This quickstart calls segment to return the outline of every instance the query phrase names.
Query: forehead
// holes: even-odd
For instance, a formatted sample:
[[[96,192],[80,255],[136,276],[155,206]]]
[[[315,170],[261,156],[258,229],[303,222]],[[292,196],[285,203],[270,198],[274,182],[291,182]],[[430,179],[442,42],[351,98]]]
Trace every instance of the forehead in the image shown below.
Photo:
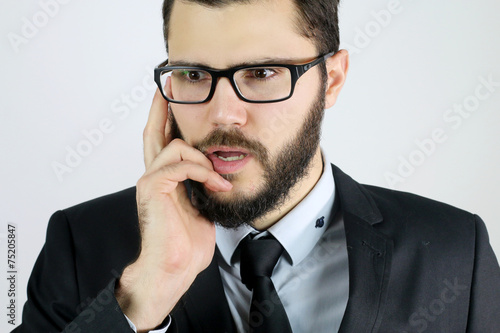
[[[173,61],[184,61],[196,63],[201,63],[214,68],[226,68],[240,63],[262,61],[269,59],[306,59],[316,56],[316,50],[312,41],[300,35],[296,27],[297,19],[296,7],[291,0],[257,0],[247,4],[233,4],[218,8],[208,7],[191,2],[175,1],[170,18],[168,43],[169,47],[169,59]]]

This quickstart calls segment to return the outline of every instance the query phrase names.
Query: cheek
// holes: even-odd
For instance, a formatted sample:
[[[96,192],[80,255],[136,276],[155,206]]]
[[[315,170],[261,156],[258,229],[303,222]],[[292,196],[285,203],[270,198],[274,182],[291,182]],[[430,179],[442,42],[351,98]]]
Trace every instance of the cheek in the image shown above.
[[[267,147],[273,155],[287,142],[291,139],[299,129],[302,123],[307,108],[296,101],[291,99],[278,103],[263,105],[252,113],[252,118],[249,124],[253,124],[255,130],[251,130],[253,137]]]
[[[202,127],[205,122],[202,117],[203,115],[202,110],[197,110],[191,106],[181,105],[172,106],[172,111],[176,121],[177,125],[185,140],[188,144],[193,145],[194,143],[199,141],[202,137],[199,136],[206,132],[204,132]]]

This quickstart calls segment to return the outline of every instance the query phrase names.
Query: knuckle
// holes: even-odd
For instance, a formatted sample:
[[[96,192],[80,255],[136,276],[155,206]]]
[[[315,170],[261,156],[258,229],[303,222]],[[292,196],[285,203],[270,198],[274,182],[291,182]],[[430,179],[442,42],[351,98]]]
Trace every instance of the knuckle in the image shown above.
[[[184,146],[185,146],[185,142],[179,138],[176,138],[172,140],[169,145],[175,148],[180,148]]]
[[[147,175],[143,175],[141,178],[140,177],[136,183],[136,187],[139,188],[143,188],[145,186],[146,182]]]
[[[143,131],[143,139],[145,139],[151,136],[151,135],[153,131],[151,127],[149,126],[151,125],[146,125],[146,126]]]
[[[186,160],[184,160],[176,165],[177,169],[175,170],[178,172],[186,173],[187,174],[198,171],[200,168],[201,167],[197,164],[193,162]]]
[[[177,167],[176,165],[164,165],[159,168],[159,172],[164,175],[168,175],[169,173],[174,172],[176,171]]]
[[[143,196],[151,191],[152,187],[151,185],[155,182],[151,182],[151,176],[149,175],[143,175],[136,183],[136,187],[137,195],[143,197]]]
[[[177,175],[183,171],[183,166],[178,163],[177,164],[165,165],[161,166],[158,170],[158,173],[162,179],[170,180],[178,178]]]

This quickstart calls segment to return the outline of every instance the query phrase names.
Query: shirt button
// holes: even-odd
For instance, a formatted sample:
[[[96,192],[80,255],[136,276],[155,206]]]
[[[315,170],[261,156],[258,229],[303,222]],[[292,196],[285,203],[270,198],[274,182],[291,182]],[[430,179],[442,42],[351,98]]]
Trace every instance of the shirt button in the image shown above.
[[[324,216],[321,216],[323,217],[318,218],[316,222],[315,228],[322,228],[324,225]]]

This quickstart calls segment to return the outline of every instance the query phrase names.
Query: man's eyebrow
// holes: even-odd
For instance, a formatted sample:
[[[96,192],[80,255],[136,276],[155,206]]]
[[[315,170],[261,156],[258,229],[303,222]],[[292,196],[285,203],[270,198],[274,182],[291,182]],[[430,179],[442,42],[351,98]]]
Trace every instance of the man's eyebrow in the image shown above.
[[[232,64],[224,69],[237,67],[258,65],[275,64],[288,64],[299,63],[300,61],[296,59],[284,58],[263,58],[254,60],[241,62]],[[169,61],[169,65],[172,66],[198,67],[204,67],[206,68],[217,69],[212,67],[205,63],[199,62],[195,62],[179,60],[177,61]]]

